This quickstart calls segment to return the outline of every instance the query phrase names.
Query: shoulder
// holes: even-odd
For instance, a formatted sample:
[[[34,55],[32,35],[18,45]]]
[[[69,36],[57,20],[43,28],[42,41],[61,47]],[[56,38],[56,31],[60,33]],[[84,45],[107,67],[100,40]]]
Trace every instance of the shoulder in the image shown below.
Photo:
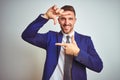
[[[82,46],[82,44],[87,46],[88,45],[94,44],[93,43],[91,37],[91,36],[80,34],[76,32],[75,35],[75,37],[76,41],[81,43]]]
[[[56,38],[59,32],[53,31],[52,32],[51,30],[47,32],[48,36],[48,38]]]
[[[58,34],[58,32],[50,30],[48,33],[50,35],[54,35]]]
[[[92,37],[87,35],[86,35],[75,32],[75,36],[76,36],[82,39],[90,39]]]

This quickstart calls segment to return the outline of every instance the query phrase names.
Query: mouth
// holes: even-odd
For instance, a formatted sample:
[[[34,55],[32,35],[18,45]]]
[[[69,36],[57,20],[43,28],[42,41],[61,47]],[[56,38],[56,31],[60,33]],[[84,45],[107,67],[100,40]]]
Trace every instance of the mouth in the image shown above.
[[[70,28],[70,26],[64,26],[64,30],[69,30]]]
[[[71,27],[71,25],[63,25],[64,29],[65,27],[66,29]]]
[[[64,24],[62,28],[62,29],[65,33],[69,33],[71,28],[71,25],[69,23],[68,25]]]

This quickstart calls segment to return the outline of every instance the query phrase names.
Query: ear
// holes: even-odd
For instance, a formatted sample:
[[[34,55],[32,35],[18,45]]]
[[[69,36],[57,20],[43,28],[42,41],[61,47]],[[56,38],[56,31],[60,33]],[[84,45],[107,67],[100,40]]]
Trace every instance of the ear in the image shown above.
[[[76,23],[77,18],[75,16],[75,20],[74,23]]]
[[[75,16],[75,23],[77,19]]]

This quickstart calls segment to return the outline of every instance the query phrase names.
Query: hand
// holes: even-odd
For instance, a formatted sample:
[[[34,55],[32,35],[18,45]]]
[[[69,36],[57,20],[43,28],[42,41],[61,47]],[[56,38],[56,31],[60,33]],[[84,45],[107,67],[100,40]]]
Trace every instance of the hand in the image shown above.
[[[59,46],[63,46],[64,48],[65,53],[69,55],[72,55],[77,56],[80,51],[80,50],[77,45],[75,40],[74,39],[73,35],[71,39],[72,42],[70,43],[56,43],[55,45]]]
[[[47,10],[48,11],[44,14],[44,18],[49,19],[53,19],[55,25],[57,22],[57,17],[63,14],[64,10],[59,8],[55,5],[53,6]]]

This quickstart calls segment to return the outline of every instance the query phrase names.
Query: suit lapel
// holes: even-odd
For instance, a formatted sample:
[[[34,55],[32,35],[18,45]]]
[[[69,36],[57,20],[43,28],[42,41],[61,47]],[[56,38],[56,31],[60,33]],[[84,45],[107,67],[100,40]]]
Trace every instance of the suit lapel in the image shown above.
[[[62,41],[62,39],[63,35],[61,31],[57,34],[57,43],[61,43]],[[62,47],[58,46],[57,47],[57,60],[58,62],[58,58],[60,53],[60,48]]]
[[[78,46],[79,48],[80,46],[80,39],[81,39],[80,35],[76,32],[75,33],[75,40]]]
[[[77,39],[77,34],[76,31],[74,36],[76,37],[74,37],[77,44],[78,40],[77,42],[78,37]]]

